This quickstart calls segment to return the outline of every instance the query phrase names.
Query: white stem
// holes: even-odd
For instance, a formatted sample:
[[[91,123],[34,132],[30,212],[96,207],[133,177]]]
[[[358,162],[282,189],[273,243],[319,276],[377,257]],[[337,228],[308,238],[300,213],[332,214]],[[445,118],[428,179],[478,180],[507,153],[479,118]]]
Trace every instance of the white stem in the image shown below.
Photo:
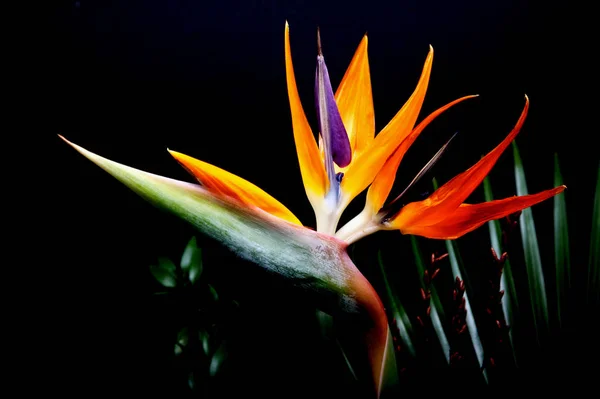
[[[320,211],[316,213],[317,232],[334,236],[341,214],[342,213],[335,210],[331,212]]]
[[[355,217],[334,234],[338,238],[345,241],[349,244],[353,243],[368,235],[375,233],[381,229],[381,225],[377,217],[366,206],[362,212]]]

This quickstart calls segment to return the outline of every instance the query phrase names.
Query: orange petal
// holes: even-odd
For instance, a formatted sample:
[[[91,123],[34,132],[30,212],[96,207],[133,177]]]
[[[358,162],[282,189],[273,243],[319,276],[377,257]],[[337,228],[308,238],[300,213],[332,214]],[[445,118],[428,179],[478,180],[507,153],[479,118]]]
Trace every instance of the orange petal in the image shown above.
[[[314,135],[306,118],[299,96],[296,84],[292,61],[289,37],[289,26],[286,21],[285,30],[285,54],[286,74],[288,94],[290,105],[293,129],[295,144],[301,173],[307,195],[311,201],[316,197],[324,197],[328,186],[325,170]]]
[[[169,150],[170,154],[207,189],[214,193],[235,199],[248,206],[255,206],[273,215],[298,225],[302,225],[296,216],[281,203],[260,188],[244,179],[215,166],[180,153]]]
[[[433,48],[431,47],[426,59],[420,79],[414,92],[398,113],[375,138],[369,147],[362,153],[357,156],[347,170],[341,184],[342,191],[350,200],[360,193],[371,183],[386,161],[410,133],[413,128],[425,97],[431,71],[433,56]]]
[[[375,178],[368,191],[367,196],[367,204],[371,209],[373,213],[377,213],[383,206],[393,185],[398,167],[404,155],[408,149],[424,129],[438,116],[449,108],[467,99],[477,97],[477,95],[470,95],[455,100],[438,109],[432,113],[420,123],[400,145],[388,159]]]
[[[425,200],[407,204],[396,217],[401,225],[409,225],[417,223],[424,226],[436,224],[445,218],[457,209],[460,205],[473,191],[483,180],[490,171],[502,153],[519,132],[525,120],[529,106],[529,101],[526,95],[526,103],[521,115],[515,126],[508,136],[495,148],[485,156],[477,163],[466,171],[456,176],[434,192]]]
[[[374,112],[369,65],[367,52],[368,42],[367,36],[365,35],[359,45],[345,74],[335,94],[335,99],[347,133],[354,156],[362,152],[373,140],[375,132],[375,125]]]
[[[437,239],[455,239],[477,228],[486,222],[492,220],[499,219],[543,201],[563,191],[567,187],[563,185],[555,188],[531,195],[507,198],[474,205],[466,204],[462,204],[444,219],[436,224],[427,226],[423,225],[400,225],[397,220],[390,223],[390,227],[399,229],[404,234],[412,234]]]

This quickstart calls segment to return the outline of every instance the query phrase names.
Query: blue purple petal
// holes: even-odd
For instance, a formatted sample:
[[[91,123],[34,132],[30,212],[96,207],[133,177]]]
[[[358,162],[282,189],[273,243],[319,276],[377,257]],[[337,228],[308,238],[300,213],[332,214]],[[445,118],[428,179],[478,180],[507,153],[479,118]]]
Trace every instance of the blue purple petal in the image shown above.
[[[319,53],[317,60],[317,65],[315,91],[315,96],[317,113],[320,131],[322,136],[325,149],[326,159],[330,156],[333,161],[340,167],[345,167],[351,162],[352,154],[349,139],[337,106],[323,55]]]

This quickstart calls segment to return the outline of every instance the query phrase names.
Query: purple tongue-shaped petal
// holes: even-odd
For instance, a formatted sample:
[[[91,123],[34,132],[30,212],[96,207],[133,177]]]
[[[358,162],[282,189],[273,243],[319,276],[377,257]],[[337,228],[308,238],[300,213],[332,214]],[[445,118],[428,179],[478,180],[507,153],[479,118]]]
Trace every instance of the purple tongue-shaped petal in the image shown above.
[[[334,95],[322,52],[319,31],[317,31],[318,41],[318,51],[315,90],[315,97],[317,113],[321,135],[323,139],[326,162],[326,169],[332,168],[330,163],[332,159],[339,167],[344,167],[350,164],[352,156],[349,140],[335,100]]]

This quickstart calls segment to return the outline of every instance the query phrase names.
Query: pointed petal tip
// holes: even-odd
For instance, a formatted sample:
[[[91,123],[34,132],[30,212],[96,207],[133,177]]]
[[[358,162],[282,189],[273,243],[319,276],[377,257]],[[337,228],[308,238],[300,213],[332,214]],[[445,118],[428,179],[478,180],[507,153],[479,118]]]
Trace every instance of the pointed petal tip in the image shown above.
[[[88,151],[76,144],[75,144],[68,140],[63,136],[59,134],[58,133],[58,137],[77,151],[85,155]]]
[[[61,134],[57,134],[57,136],[65,142],[70,145],[72,145],[72,143],[63,136]]]
[[[477,204],[462,204],[439,222],[429,225],[419,224],[418,222],[401,225],[397,219],[392,221],[391,226],[395,225],[403,234],[412,234],[434,239],[456,239],[476,229],[486,222],[492,220],[496,220],[506,216],[537,204],[550,198],[564,191],[566,186],[562,185],[533,195],[516,196]]]
[[[318,55],[320,56],[324,55],[322,53],[322,47],[320,33],[320,29],[317,25],[317,41]]]

